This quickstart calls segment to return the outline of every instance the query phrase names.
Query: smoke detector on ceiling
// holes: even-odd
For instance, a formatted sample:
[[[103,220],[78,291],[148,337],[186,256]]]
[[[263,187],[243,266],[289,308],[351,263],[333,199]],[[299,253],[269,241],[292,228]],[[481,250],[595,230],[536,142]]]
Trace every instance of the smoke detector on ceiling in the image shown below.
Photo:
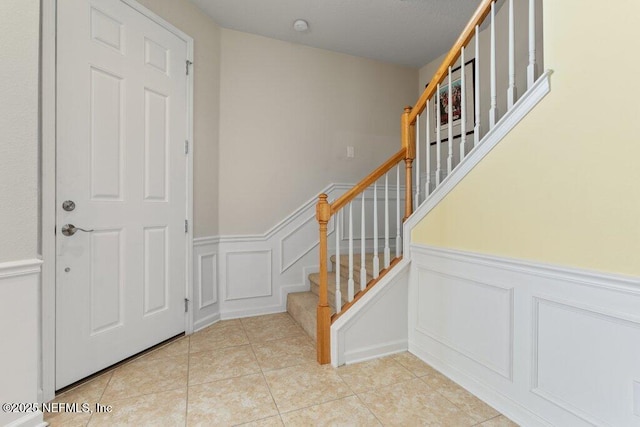
[[[298,32],[306,32],[309,28],[308,22],[302,19],[296,19],[298,20],[294,21],[293,26],[294,30]]]

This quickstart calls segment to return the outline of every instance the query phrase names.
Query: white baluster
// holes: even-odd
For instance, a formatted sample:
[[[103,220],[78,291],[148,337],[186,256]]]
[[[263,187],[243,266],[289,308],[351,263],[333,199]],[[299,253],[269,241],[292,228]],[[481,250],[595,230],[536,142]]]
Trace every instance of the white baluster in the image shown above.
[[[440,185],[441,172],[441,125],[441,116],[440,93],[440,85],[438,83],[436,93],[436,103],[435,107],[436,109],[436,158],[436,188]]]
[[[460,162],[465,156],[466,132],[466,90],[465,61],[465,49],[464,45],[461,49],[461,130],[460,153]]]
[[[479,41],[480,37],[480,27],[476,25],[475,32],[475,65],[474,69],[475,73],[474,79],[475,85],[474,89],[475,93],[475,101],[474,110],[475,114],[474,135],[474,147],[479,144],[481,128],[480,119],[480,47]]]
[[[373,256],[373,268],[372,275],[374,279],[378,277],[380,269],[379,268],[378,243],[378,222],[377,189],[377,180],[374,184],[373,210],[373,231],[374,237],[373,241],[374,245]]]
[[[531,88],[534,83],[536,79],[537,68],[536,59],[536,9],[535,4],[536,0],[529,0],[529,61],[527,69],[527,87]]]
[[[448,146],[447,169],[447,175],[450,175],[453,168],[453,103],[452,97],[453,93],[452,88],[452,68],[453,67],[449,66],[448,71],[448,102],[447,106],[448,126]]]
[[[361,256],[360,279],[360,289],[365,290],[367,284],[366,263],[366,238],[365,215],[365,192],[362,193],[361,226]]]
[[[401,197],[400,188],[400,164],[398,164],[396,168],[396,235],[395,246],[396,244],[395,253],[395,258],[400,257],[401,253],[402,245],[401,229],[402,223],[402,219],[400,215],[400,201]]]
[[[415,178],[415,196],[413,202],[413,210],[415,211],[419,205],[420,189],[420,115],[418,114],[416,118],[416,142],[415,140],[416,147],[416,151]]]
[[[514,5],[513,0],[509,0],[509,49],[508,61],[509,63],[509,84],[507,92],[507,110],[511,109],[515,103],[517,91],[515,81],[515,40]]]
[[[349,205],[349,239],[348,260],[348,264],[349,268],[348,273],[348,301],[351,302],[354,297],[354,287],[353,264],[353,205],[352,201]]]
[[[431,180],[431,159],[430,136],[430,101],[427,101],[426,106],[426,168],[426,174],[425,193],[425,197],[430,194]]]
[[[340,255],[340,238],[341,232],[340,217],[344,211],[339,211],[335,216],[336,243],[335,258],[336,259],[335,266],[335,280],[336,284],[335,291],[335,304],[337,314],[341,311],[342,300],[341,291],[341,275],[340,270],[341,266]]]
[[[389,234],[389,193],[388,172],[385,175],[385,222],[384,226],[385,226],[384,236],[385,240],[384,253],[384,269],[388,268],[390,264],[390,257]]]
[[[497,93],[496,70],[496,43],[495,20],[495,0],[491,5],[491,30],[490,53],[490,79],[491,101],[489,113],[490,129],[491,129],[495,126],[497,119]]]

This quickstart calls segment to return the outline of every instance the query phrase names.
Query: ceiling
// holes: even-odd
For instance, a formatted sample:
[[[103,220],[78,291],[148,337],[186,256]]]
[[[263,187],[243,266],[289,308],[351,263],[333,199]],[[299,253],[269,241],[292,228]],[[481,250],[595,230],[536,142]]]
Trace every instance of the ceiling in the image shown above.
[[[451,47],[479,4],[481,0],[191,0],[223,27],[286,41],[407,66],[420,67],[444,53]],[[292,26],[295,19],[305,19],[309,24],[309,30],[304,33],[297,33]]]

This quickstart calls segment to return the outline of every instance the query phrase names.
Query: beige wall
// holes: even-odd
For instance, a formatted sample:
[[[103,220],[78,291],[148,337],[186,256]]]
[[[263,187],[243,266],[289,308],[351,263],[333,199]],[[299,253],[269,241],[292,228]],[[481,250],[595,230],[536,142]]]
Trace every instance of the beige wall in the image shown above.
[[[39,57],[39,0],[1,0],[0,5],[0,26],[2,33],[0,40],[0,56],[2,63],[0,67],[0,231],[0,262],[35,258],[38,252],[38,238],[39,216],[38,171]]]
[[[629,40],[636,40],[639,35],[635,19],[640,13],[640,3],[634,0],[605,3],[594,0],[566,0],[559,2],[545,2],[544,17],[545,64],[554,70],[551,93],[447,196],[443,202],[413,230],[413,242],[631,275],[640,275],[640,194],[638,190],[640,147],[636,137],[640,107],[636,100],[640,97],[640,82],[632,73],[640,67],[640,59],[629,52]],[[580,10],[580,19],[576,19],[575,10]]]
[[[220,91],[220,29],[214,21],[188,0],[137,0],[142,4],[190,36],[194,39],[194,166],[194,236],[199,237],[218,234],[218,174],[219,154],[218,150]]]
[[[221,234],[264,233],[327,185],[336,182],[357,182],[400,148],[400,116],[403,106],[415,102],[417,70],[275,40],[231,30],[222,29],[220,155],[220,187],[219,214]],[[355,146],[355,159],[346,159],[346,146]]]

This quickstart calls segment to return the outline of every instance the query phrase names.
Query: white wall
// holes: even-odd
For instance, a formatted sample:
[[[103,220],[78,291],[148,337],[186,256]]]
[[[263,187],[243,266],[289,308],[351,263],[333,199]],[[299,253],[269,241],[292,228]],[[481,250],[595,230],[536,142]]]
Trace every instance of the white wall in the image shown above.
[[[2,336],[2,344],[0,352],[0,403],[34,403],[38,401],[39,352],[38,347],[39,312],[40,264],[39,260],[34,259],[0,264],[0,321]],[[42,421],[42,413],[23,410],[14,412],[0,411],[0,425],[4,426],[14,422],[21,426],[36,425]]]
[[[591,425],[636,426],[640,424],[640,406],[633,401],[640,403],[640,282],[637,278],[606,274],[413,244],[409,300],[409,350],[414,353],[521,425],[587,426]]]
[[[218,234],[218,173],[219,151],[218,143],[220,96],[220,29],[215,22],[190,1],[186,0],[137,0],[142,4],[190,36],[194,39],[194,135],[193,147],[194,163],[194,236],[199,237]]]
[[[275,40],[231,30],[222,29],[222,46],[220,148],[220,190],[219,207],[220,235],[264,233],[328,184],[335,182],[357,182],[400,148],[400,115],[404,105],[415,102],[415,86],[417,70]],[[355,159],[346,159],[346,146],[355,146]]]
[[[35,257],[38,251],[38,226],[39,222],[38,189],[38,129],[39,29],[39,0],[3,0],[0,4],[0,26],[2,33],[0,40],[0,56],[2,63],[0,70],[0,189],[0,262]]]

